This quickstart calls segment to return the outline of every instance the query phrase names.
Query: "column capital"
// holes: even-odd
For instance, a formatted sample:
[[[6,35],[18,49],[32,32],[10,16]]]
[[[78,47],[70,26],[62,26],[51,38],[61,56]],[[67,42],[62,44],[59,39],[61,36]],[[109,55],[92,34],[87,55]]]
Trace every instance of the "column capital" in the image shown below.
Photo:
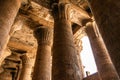
[[[65,3],[59,2],[61,3],[53,3],[52,5],[53,11],[52,9],[53,16],[55,20],[58,19],[56,20],[61,19],[70,20],[70,10],[71,8],[69,3]]]
[[[26,55],[21,56],[22,62],[22,64],[27,64],[32,66],[34,61],[34,59],[25,54]]]
[[[51,28],[39,27],[35,30],[34,31],[34,36],[35,36],[37,40],[39,45],[43,44],[50,45],[51,47],[53,35],[53,29]]]
[[[86,29],[85,29],[87,34],[93,38],[94,39],[98,38],[100,35],[99,31],[95,24],[92,22],[88,22],[86,25]]]
[[[91,27],[93,22],[87,22],[86,25],[86,27],[91,25]]]

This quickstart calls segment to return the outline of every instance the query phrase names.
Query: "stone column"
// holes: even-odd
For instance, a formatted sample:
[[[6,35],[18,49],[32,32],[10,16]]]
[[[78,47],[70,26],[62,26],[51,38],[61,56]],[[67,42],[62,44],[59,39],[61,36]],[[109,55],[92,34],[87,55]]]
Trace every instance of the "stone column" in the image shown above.
[[[120,77],[120,26],[119,28],[120,24],[120,0],[114,0],[116,1],[110,0],[88,0],[89,4],[91,8],[97,24],[101,34],[105,43],[109,53],[112,61]]]
[[[111,60],[108,54],[108,52],[104,43],[99,32],[97,30],[95,26],[93,26],[92,22],[90,22],[86,24],[87,28],[86,27],[86,32],[88,36],[92,47],[93,53],[95,60],[97,66],[98,72],[102,80],[119,80],[119,78],[114,66],[113,65]]]
[[[20,6],[21,2],[21,0],[0,0],[0,56],[1,54],[5,49],[8,41],[8,38],[10,30],[15,18]]]
[[[24,56],[21,56],[22,62],[22,68],[20,78],[20,80],[32,80],[31,74],[32,76],[31,72],[32,73],[33,62],[33,58],[32,60],[29,56],[25,55],[22,55]]]
[[[52,40],[53,30],[49,28],[39,27],[41,28],[36,29],[34,33],[35,33],[35,36],[38,42],[38,46],[36,58],[34,69],[33,78],[33,80],[51,80],[51,52]]]
[[[69,16],[70,18],[69,8],[70,10],[70,5],[66,3],[62,3],[62,2],[58,4],[53,4],[53,9],[54,25],[54,33],[53,50],[52,67],[52,80],[80,80],[80,72],[78,63],[77,58],[77,52],[75,48],[75,46],[73,40],[73,35],[71,27],[71,22]]]
[[[10,30],[9,35],[7,38],[7,42],[8,42],[10,38],[15,31],[20,30],[23,25],[24,20],[23,19],[21,16],[17,16]],[[7,56],[8,56],[12,53],[9,51],[11,50],[7,49],[5,50],[4,51],[4,52],[0,54],[0,66],[2,62]]]

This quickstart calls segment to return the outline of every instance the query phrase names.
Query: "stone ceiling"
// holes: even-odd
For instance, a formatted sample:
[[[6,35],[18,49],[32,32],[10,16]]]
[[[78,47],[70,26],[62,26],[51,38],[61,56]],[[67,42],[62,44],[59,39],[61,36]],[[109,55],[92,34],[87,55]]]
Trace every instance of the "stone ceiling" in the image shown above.
[[[34,0],[30,2],[30,3],[25,0],[24,0],[23,4],[20,10],[20,14],[28,18],[28,22],[30,23],[30,21],[35,21],[32,23],[36,23],[36,25],[40,24],[48,27],[53,27],[54,23],[53,18],[51,14],[50,4],[50,0]],[[71,6],[72,6],[70,10],[71,15],[70,13],[71,22],[74,23],[79,24],[77,25],[83,26],[87,22],[91,20],[91,18],[87,11],[86,12],[87,7],[85,10],[84,6],[88,5],[87,4],[86,2],[82,0],[83,1],[73,0],[69,0],[72,2]]]

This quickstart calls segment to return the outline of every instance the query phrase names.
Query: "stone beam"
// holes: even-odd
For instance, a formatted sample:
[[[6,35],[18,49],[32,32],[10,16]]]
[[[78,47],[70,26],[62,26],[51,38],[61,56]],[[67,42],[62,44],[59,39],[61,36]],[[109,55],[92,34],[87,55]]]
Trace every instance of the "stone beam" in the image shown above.
[[[87,12],[81,8],[75,5],[71,4],[70,5],[72,6],[70,10],[71,16],[70,15],[71,22],[78,24],[80,26],[84,26],[87,22],[91,21],[91,19]]]
[[[50,14],[49,9],[46,8],[42,6],[35,3],[36,2],[31,2],[30,8],[29,5],[25,5],[21,7],[20,12],[20,14],[26,17],[31,20],[32,20],[37,23],[48,27],[53,27],[53,23],[54,25],[53,21],[54,22],[51,15]]]
[[[54,25],[54,21],[52,16],[51,15],[50,9],[44,7],[34,2],[31,2],[31,5],[25,5],[21,7],[20,11],[21,15],[22,15],[28,18],[29,19],[34,21],[38,23],[39,24],[49,27],[53,27]],[[91,20],[90,17],[86,11],[81,8],[76,6],[72,4],[69,5],[73,5],[72,6],[70,10],[71,15],[70,13],[70,19],[72,23],[75,23],[81,26],[85,24],[87,21]]]
[[[23,43],[23,42],[18,40],[13,37],[11,37],[8,43],[8,47],[9,47],[14,50],[18,51],[22,53],[27,53],[25,52],[30,53],[34,53],[35,51],[35,47],[32,46],[28,44]]]

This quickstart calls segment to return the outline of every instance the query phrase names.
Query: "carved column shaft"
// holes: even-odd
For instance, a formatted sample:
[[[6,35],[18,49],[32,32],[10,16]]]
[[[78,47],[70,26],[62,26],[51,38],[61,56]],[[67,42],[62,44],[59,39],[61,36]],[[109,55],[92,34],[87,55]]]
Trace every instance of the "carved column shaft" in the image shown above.
[[[80,80],[80,72],[78,63],[77,58],[77,52],[76,52],[73,40],[73,36],[71,26],[71,22],[69,18],[69,11],[70,7],[69,4],[61,3],[57,5],[52,6],[54,7],[53,9],[54,25],[54,35],[53,50],[52,67],[52,80]]]
[[[33,78],[31,76],[33,64],[33,58],[32,60],[29,56],[25,55],[24,55],[21,57],[22,61],[22,67],[21,71],[20,80],[31,80]]]
[[[36,29],[35,32],[35,37],[36,37],[38,42],[38,46],[36,58],[35,63],[33,76],[33,80],[51,80],[51,52],[52,40],[53,30],[49,28],[41,28],[43,27]]]
[[[0,0],[0,54],[5,50],[8,40],[8,38],[10,30],[15,18],[20,6],[21,2],[21,0],[11,0],[13,1],[9,0]]]
[[[90,22],[85,25],[87,26],[86,30],[88,37],[89,37],[93,52],[94,56],[98,71],[102,80],[119,80],[118,74],[117,73],[114,67],[108,54],[108,52],[105,45],[104,44],[104,43],[99,33],[95,27],[96,26],[93,26],[92,22]]]
[[[88,0],[89,3],[91,8],[97,24],[101,34],[105,43],[111,58],[120,77],[120,27],[117,26],[120,26],[120,5],[119,7],[120,3],[120,0],[114,0],[116,1],[110,0],[104,0],[106,1],[100,0]],[[101,5],[102,3],[102,7]]]

